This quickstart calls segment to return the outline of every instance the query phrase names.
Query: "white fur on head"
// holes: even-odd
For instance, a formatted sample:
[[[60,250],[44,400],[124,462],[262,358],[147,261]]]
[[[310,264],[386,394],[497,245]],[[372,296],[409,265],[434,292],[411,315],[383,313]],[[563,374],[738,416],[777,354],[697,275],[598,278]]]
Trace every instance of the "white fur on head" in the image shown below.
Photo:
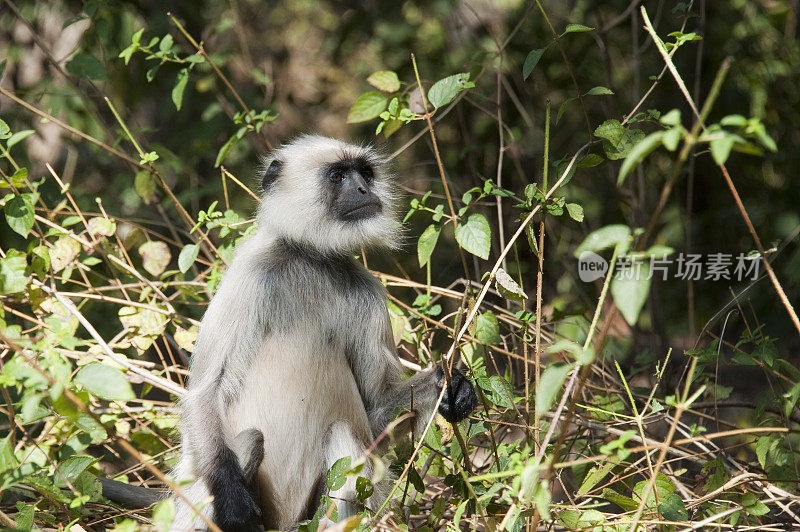
[[[314,135],[305,135],[279,148],[269,157],[264,160],[266,169],[274,159],[282,163],[278,178],[263,191],[262,202],[258,212],[259,232],[266,231],[270,237],[287,239],[311,246],[323,252],[351,253],[362,247],[398,247],[402,231],[396,217],[395,209],[396,195],[390,181],[390,176],[385,168],[385,159],[371,147],[352,145],[336,139]],[[374,173],[372,188],[383,204],[382,211],[376,215],[366,219],[353,222],[344,222],[338,219],[329,210],[325,200],[326,179],[323,173],[325,166],[343,159],[364,157],[371,161]]]

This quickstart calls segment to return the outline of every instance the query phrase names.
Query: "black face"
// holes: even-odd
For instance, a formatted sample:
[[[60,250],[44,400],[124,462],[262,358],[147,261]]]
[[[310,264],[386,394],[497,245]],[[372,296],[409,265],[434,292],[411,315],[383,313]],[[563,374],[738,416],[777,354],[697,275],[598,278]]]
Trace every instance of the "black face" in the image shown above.
[[[324,178],[329,191],[330,206],[336,217],[345,222],[351,222],[373,217],[382,211],[382,204],[379,198],[373,191],[374,169],[366,158],[355,158],[353,159],[344,159],[330,165],[324,170]]]

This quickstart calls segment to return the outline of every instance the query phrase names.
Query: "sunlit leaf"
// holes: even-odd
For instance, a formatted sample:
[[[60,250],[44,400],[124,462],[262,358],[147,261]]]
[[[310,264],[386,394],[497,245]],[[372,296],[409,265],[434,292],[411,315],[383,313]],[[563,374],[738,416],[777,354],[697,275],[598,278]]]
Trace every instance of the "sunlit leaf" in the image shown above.
[[[487,220],[482,214],[474,213],[469,216],[466,221],[462,221],[455,227],[455,235],[456,239],[463,249],[483,259],[488,259],[491,248],[491,229]]]
[[[113,221],[103,217],[94,217],[89,219],[87,223],[89,229],[92,233],[107,236],[113,236],[116,230],[116,225]]]
[[[513,300],[519,300],[527,298],[527,296],[517,282],[504,270],[500,268],[495,275],[496,287],[503,297]]]
[[[199,245],[195,244],[187,244],[181,251],[178,258],[178,267],[182,273],[186,273],[195,261],[198,255],[199,249]]]
[[[108,365],[96,362],[93,362],[81,368],[78,372],[75,378],[76,382],[82,385],[90,392],[98,397],[108,400],[130,400],[135,399],[135,395],[128,381],[123,373],[117,369]]]
[[[188,67],[178,71],[177,81],[171,92],[171,98],[177,110],[180,110],[182,104],[183,96],[187,83],[189,75]]]
[[[80,244],[71,237],[65,235],[58,238],[55,242],[53,246],[49,251],[50,259],[53,271],[57,273],[61,271],[73,262],[80,252]]]
[[[649,273],[650,267],[648,261],[643,263],[633,266],[634,270],[630,276],[623,274],[616,277],[612,280],[610,289],[616,304],[627,323],[632,326],[638,321],[639,315],[648,295],[651,282],[649,278]]]
[[[575,365],[569,364],[556,363],[548,366],[542,374],[540,378],[539,386],[535,397],[537,409],[540,416],[549,410],[555,401],[568,375]]]
[[[378,117],[384,110],[388,102],[387,97],[376,91],[370,91],[359,96],[352,106],[348,114],[347,123],[355,123],[364,122]]]
[[[470,73],[461,73],[449,76],[438,81],[428,90],[428,100],[434,107],[438,108],[448,104],[454,100],[460,92],[468,88],[474,87],[474,83],[469,81],[470,77]]]
[[[24,291],[27,285],[28,280],[28,276],[25,271],[26,267],[26,255],[21,251],[14,249],[7,250],[6,256],[0,259],[0,294],[12,294]]]
[[[171,259],[171,254],[169,248],[166,243],[159,241],[148,241],[140,246],[138,251],[143,261],[143,266],[146,271],[155,277],[164,272]]]
[[[26,239],[34,223],[34,213],[33,206],[28,195],[15,195],[12,199],[7,202],[3,208],[5,218],[10,228]]]
[[[417,249],[420,267],[424,267],[428,263],[437,243],[441,230],[440,228],[433,224],[431,224],[425,229],[420,237],[419,237]]]
[[[368,77],[366,81],[371,85],[381,91],[389,93],[397,92],[400,88],[400,81],[396,73],[392,71],[384,70],[386,71],[379,71],[375,72]]]

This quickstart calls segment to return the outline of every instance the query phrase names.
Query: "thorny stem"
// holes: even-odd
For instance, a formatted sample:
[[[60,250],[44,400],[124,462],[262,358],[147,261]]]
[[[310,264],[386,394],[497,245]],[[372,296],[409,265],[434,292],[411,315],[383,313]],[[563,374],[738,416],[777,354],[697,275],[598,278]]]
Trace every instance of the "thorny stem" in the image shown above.
[[[534,355],[534,390],[538,393],[540,380],[541,336],[541,316],[544,246],[544,235],[545,227],[543,214],[539,229],[538,258],[536,312],[536,325]],[[546,103],[545,132],[545,141],[543,159],[543,193],[547,194],[548,180],[549,150],[550,120],[550,102],[549,99]],[[535,442],[539,444],[539,415],[538,408],[534,402],[534,428]],[[525,366],[526,396],[527,405],[529,409],[530,396],[528,388],[527,362]]]

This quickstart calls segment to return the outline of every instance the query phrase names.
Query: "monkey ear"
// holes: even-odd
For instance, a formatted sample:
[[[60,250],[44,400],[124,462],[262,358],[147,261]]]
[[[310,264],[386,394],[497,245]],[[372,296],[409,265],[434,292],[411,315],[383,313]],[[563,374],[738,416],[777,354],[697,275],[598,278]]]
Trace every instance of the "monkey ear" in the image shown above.
[[[283,165],[283,162],[277,159],[274,159],[267,168],[263,176],[261,181],[262,191],[268,190],[272,184],[276,181],[279,175]]]

